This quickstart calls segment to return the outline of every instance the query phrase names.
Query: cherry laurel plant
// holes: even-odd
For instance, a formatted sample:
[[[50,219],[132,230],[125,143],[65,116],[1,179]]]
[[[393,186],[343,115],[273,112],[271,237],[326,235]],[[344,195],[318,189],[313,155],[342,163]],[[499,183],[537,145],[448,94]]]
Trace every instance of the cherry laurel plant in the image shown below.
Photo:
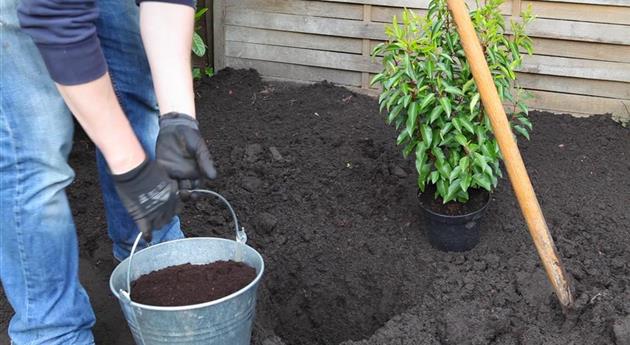
[[[446,6],[446,0],[431,0],[426,16],[421,17],[409,10],[403,11],[401,24],[395,16],[392,25],[385,28],[389,40],[373,48],[373,57],[382,56],[383,70],[373,78],[372,84],[380,84],[383,90],[379,98],[381,110],[387,109],[387,124],[393,124],[400,132],[396,144],[404,146],[402,154],[406,157],[415,152],[416,168],[418,172],[418,187],[422,193],[430,183],[435,185],[435,198],[446,203],[451,201],[466,202],[469,198],[469,190],[481,188],[491,192],[497,185],[498,179],[502,174],[499,163],[501,156],[489,119],[484,109],[452,17]],[[487,0],[485,4],[477,4],[476,9],[471,12],[471,18],[483,49],[501,99],[504,104],[509,104],[508,115],[513,131],[529,139],[529,131],[533,128],[528,118],[528,109],[524,102],[528,95],[517,85],[515,70],[522,65],[522,50],[532,55],[532,41],[525,33],[525,26],[533,20],[530,8],[523,12],[519,22],[511,21],[509,36],[504,19],[499,9],[504,0]]]

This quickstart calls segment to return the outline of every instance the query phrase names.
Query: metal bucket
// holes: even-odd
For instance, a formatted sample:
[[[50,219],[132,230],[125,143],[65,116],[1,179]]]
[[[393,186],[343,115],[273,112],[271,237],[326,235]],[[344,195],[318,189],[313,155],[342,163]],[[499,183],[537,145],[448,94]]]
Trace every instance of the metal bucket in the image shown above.
[[[235,213],[227,200],[217,193],[204,190],[195,190],[194,192],[214,195],[226,204],[234,220],[236,231],[236,241],[217,238],[191,238],[172,241],[154,245],[135,253],[141,235],[136,239],[130,256],[117,266],[110,277],[110,289],[118,299],[137,345],[175,344],[180,345],[249,345],[255,312],[256,298],[256,290],[264,270],[264,263],[260,253],[245,244],[247,238],[244,229],[240,228]],[[134,302],[130,298],[132,281],[145,274],[171,266],[189,263],[194,264],[206,264],[220,260],[232,260],[246,263],[257,270],[256,278],[244,288],[230,295],[211,302],[186,306],[166,307],[146,305]]]

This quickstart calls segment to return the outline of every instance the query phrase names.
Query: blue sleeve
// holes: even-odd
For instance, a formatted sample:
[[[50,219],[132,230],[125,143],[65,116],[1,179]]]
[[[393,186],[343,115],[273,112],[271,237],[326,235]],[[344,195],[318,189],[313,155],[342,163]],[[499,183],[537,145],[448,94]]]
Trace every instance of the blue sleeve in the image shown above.
[[[95,0],[22,0],[18,10],[18,15],[22,29],[31,36],[38,47],[50,74],[54,81],[63,85],[75,85],[92,81],[105,74],[107,67],[96,31],[95,21],[98,17],[98,11]]]
[[[86,83],[97,79],[106,73],[107,67],[97,34],[95,23],[99,15],[95,0],[23,0],[18,8],[18,17],[23,31],[30,35],[39,49],[51,77],[56,82],[63,85],[74,85]],[[194,8],[196,0],[137,0],[138,2],[145,1],[159,1],[190,6]]]

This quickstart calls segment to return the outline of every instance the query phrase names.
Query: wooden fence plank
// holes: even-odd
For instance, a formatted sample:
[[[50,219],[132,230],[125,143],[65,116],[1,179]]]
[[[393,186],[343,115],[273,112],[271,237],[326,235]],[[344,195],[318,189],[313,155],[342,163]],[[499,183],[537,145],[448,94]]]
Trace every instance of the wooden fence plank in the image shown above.
[[[270,30],[228,25],[225,26],[226,40],[253,43],[304,48],[360,54],[362,53],[362,40],[360,39],[341,37],[307,34],[283,31]]]
[[[596,60],[630,63],[630,46],[626,45],[618,45],[599,43],[540,38],[533,38],[534,43],[533,45],[535,53],[543,55],[558,56]]]
[[[375,39],[385,39],[384,29],[384,25],[379,23],[365,23],[361,21],[305,16],[292,15],[273,13],[265,13],[252,10],[227,10],[225,17],[225,23],[229,25],[243,26],[285,31],[337,36],[344,37]]]
[[[267,12],[289,14],[295,14],[322,17],[361,20],[363,17],[363,6],[359,4],[333,3],[320,1],[286,0],[239,0],[237,1],[229,1],[226,5],[226,9],[251,9],[263,12]]]
[[[592,80],[559,76],[554,76],[524,73],[518,73],[518,81],[522,88],[573,94],[597,96],[607,98],[612,98],[630,100],[630,83],[619,82],[603,80]]]
[[[409,8],[419,8],[424,9],[428,8],[430,0],[323,0],[323,1],[335,3],[349,3],[369,5],[386,6],[390,7]],[[501,7],[501,11],[507,14],[511,12],[511,0],[506,0],[504,4]],[[476,8],[476,0],[464,0],[472,8]]]
[[[556,112],[569,113],[575,115],[582,115],[586,116],[596,114],[612,114],[615,119],[623,121],[630,121],[630,101],[615,99],[603,98],[542,91],[530,91],[535,97],[527,102],[532,109],[545,110]]]
[[[430,0],[324,0],[328,2],[347,3],[362,4],[373,5],[378,5],[383,6],[416,8],[427,8]]]
[[[629,0],[543,0],[546,1],[552,2],[573,3],[593,4],[596,5],[610,5],[621,6],[630,7],[630,2],[627,1]]]
[[[301,65],[321,67],[354,71],[378,73],[381,68],[380,64],[376,62],[372,62],[370,57],[360,55],[296,48],[289,47],[271,46],[240,42],[229,41],[226,45],[226,56],[257,60],[261,60]]]
[[[534,55],[532,56],[525,56],[522,67],[520,71],[529,73],[562,76],[567,76],[588,79],[595,79],[617,81],[630,82],[630,64],[626,63],[576,59],[556,57]]]
[[[272,13],[265,13],[253,10],[238,9],[226,10],[225,20],[226,24],[288,31],[328,35],[382,40],[386,39],[384,32],[385,23],[367,23],[359,21]],[[527,31],[531,35],[537,37],[566,39],[630,45],[630,37],[627,26],[596,23],[587,23],[548,19],[538,19],[529,26]]]
[[[224,0],[213,0],[213,50],[214,62],[213,66],[215,71],[221,69],[225,67],[225,34],[224,27],[225,15],[225,11]]]
[[[539,18],[545,18],[575,20],[585,22],[591,22],[608,23],[630,25],[630,7],[608,6],[603,6],[587,4],[563,3],[558,2],[536,1],[524,0],[522,4],[524,8],[531,5],[533,12]]]
[[[345,71],[309,66],[305,66],[267,61],[247,59],[231,57],[225,59],[229,66],[236,68],[253,68],[259,71],[262,75],[280,78],[296,80],[317,82],[318,81],[327,80],[331,82],[344,85],[357,86],[361,86],[361,72]]]
[[[630,45],[630,37],[627,26],[621,25],[582,22],[550,19],[538,18],[529,25],[526,31],[531,36],[547,38],[556,38],[579,41],[588,41],[604,43],[621,44]]]

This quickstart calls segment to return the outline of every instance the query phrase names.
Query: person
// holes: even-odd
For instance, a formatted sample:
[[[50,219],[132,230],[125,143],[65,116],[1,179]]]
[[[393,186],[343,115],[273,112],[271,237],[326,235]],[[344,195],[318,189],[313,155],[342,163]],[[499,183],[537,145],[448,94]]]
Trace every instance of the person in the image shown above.
[[[64,189],[73,182],[74,174],[67,162],[73,135],[73,115],[97,147],[97,163],[106,211],[108,232],[114,244],[113,256],[120,261],[126,257],[139,231],[143,233],[143,245],[184,237],[175,210],[181,194],[197,186],[202,179],[213,179],[216,173],[207,145],[200,134],[196,119],[190,62],[190,52],[194,21],[194,3],[190,0],[141,1],[138,5],[129,0],[33,0],[3,0],[0,5],[1,72],[0,101],[0,277],[8,300],[15,312],[7,329],[12,343],[18,345],[85,345],[95,343],[91,331],[95,318],[89,299],[78,278],[78,247],[76,231]]]

